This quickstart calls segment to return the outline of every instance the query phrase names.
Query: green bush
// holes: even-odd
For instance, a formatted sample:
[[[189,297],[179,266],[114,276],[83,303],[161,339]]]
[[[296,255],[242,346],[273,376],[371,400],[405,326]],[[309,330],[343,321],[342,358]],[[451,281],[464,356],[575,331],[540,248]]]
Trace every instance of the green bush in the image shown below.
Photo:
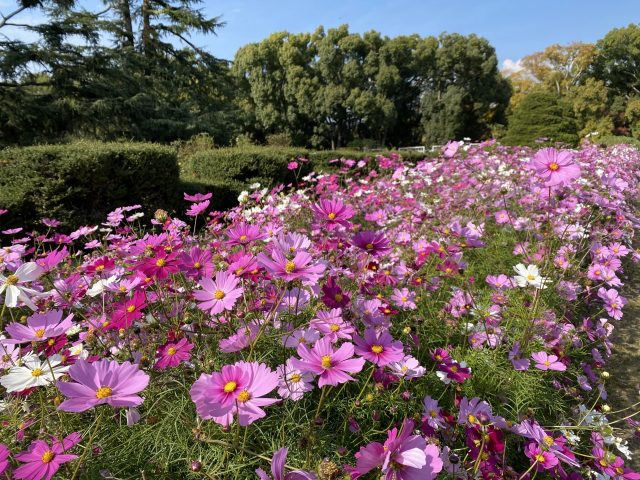
[[[54,217],[72,227],[104,221],[107,213],[120,206],[142,204],[147,212],[151,212],[156,208],[169,208],[177,206],[181,188],[176,150],[170,147],[147,143],[118,143],[79,142],[71,144],[35,146],[0,150],[0,208],[9,209],[9,214],[0,217],[3,226],[32,226],[44,217]]]
[[[633,137],[624,136],[606,135],[608,136],[597,137],[594,141],[598,144],[606,146],[610,146],[622,144],[626,144],[640,149],[640,140]]]
[[[374,157],[381,154],[388,155],[390,152],[366,152],[354,150],[315,151],[302,148],[266,146],[245,146],[232,148],[222,148],[199,151],[181,158],[181,176],[187,191],[212,191],[214,195],[213,204],[214,208],[221,209],[235,205],[239,193],[252,183],[257,182],[264,187],[295,183],[297,174],[298,179],[311,171],[329,171],[338,168],[338,164],[330,161],[342,158],[357,160]],[[309,159],[308,163],[300,163],[302,169],[294,171],[288,170],[287,165],[298,157]],[[428,154],[402,151],[403,158],[410,160],[424,159]]]
[[[541,146],[537,141],[540,137],[548,139],[547,144],[552,144],[557,142],[574,146],[578,143],[577,129],[571,108],[565,100],[555,94],[542,91],[535,91],[525,96],[515,108],[509,119],[508,129],[501,142],[507,145],[516,145]]]

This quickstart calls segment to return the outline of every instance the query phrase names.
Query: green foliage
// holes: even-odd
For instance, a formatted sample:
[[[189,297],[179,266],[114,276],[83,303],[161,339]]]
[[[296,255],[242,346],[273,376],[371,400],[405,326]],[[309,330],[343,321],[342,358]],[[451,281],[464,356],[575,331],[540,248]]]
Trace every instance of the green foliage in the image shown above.
[[[626,145],[630,145],[640,149],[640,139],[635,138],[633,137],[623,136],[607,135],[609,136],[597,137],[597,143],[606,146],[620,145],[622,144]]]
[[[578,140],[576,125],[570,106],[566,100],[555,94],[543,91],[536,91],[529,94],[519,102],[509,119],[509,127],[502,141],[508,145],[534,145],[538,139],[545,138],[547,142],[552,143],[558,142],[570,145],[576,145]]]
[[[107,213],[118,207],[140,203],[150,213],[156,208],[167,208],[175,205],[180,193],[179,174],[176,151],[172,148],[148,143],[103,143],[86,141],[65,145],[48,145],[0,150],[0,206],[10,210],[1,220],[12,225],[31,226],[45,216],[56,218],[72,226],[103,222]]]
[[[252,183],[257,182],[263,187],[275,186],[279,184],[292,184],[311,171],[325,171],[334,169],[340,164],[330,161],[342,158],[356,160],[375,157],[380,154],[386,154],[390,152],[372,152],[349,150],[332,150],[318,151],[296,148],[249,145],[233,148],[206,149],[181,158],[181,179],[189,183],[188,187],[200,191],[213,191],[213,204],[215,208],[226,208],[236,204],[236,197]],[[409,160],[419,160],[427,157],[424,153],[402,151],[402,157]],[[298,162],[300,166],[297,170],[288,170],[287,165],[299,157],[307,158],[309,162]]]

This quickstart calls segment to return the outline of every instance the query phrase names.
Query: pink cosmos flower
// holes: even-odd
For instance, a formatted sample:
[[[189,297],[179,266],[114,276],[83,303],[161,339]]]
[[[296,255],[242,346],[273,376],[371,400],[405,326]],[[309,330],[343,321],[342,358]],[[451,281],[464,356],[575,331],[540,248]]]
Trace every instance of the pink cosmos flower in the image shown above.
[[[354,380],[348,373],[357,373],[361,371],[364,365],[365,360],[361,358],[353,358],[354,354],[354,347],[352,343],[343,343],[338,350],[334,350],[330,338],[324,337],[316,342],[311,350],[304,344],[299,344],[297,350],[298,354],[303,360],[292,359],[292,365],[297,368],[305,372],[311,372],[320,376],[318,383],[319,386],[330,385],[335,386],[339,384]]]
[[[370,231],[364,231],[358,233],[354,236],[352,241],[353,245],[363,250],[373,256],[382,256],[391,250],[390,243],[383,233]]]
[[[9,464],[9,463],[8,459],[10,454],[10,450],[4,444],[0,444],[0,475],[2,475],[6,470]]]
[[[328,231],[332,231],[340,225],[346,228],[350,228],[351,224],[348,220],[354,216],[355,212],[353,208],[345,204],[339,199],[332,200],[326,199],[321,199],[318,204],[314,204],[311,208],[317,221],[324,226]]]
[[[214,266],[211,260],[213,254],[208,250],[204,250],[197,246],[193,246],[188,252],[184,252],[178,256],[181,265],[181,269],[188,277],[195,278],[200,278],[212,276],[214,272]]]
[[[411,291],[406,288],[399,289],[395,288],[393,292],[391,299],[398,308],[403,308],[411,310],[415,310],[417,307],[414,301],[416,297],[416,293]]]
[[[6,326],[6,331],[12,338],[3,342],[9,344],[11,343],[16,344],[32,342],[38,342],[63,335],[73,326],[73,313],[62,319],[63,310],[52,310],[44,314],[36,313],[27,318],[27,326],[15,322]]]
[[[215,315],[227,310],[232,310],[237,300],[243,293],[243,287],[238,287],[239,279],[235,275],[220,271],[216,275],[215,280],[208,278],[204,278],[198,283],[204,290],[197,290],[193,292],[195,299],[201,302],[197,307],[204,311],[209,311],[210,314]]]
[[[240,223],[228,229],[227,232],[229,239],[226,243],[231,246],[239,245],[245,247],[251,243],[264,238],[267,236],[260,232],[260,228],[261,227],[244,223]]]
[[[384,331],[379,336],[373,328],[366,329],[363,337],[356,335],[353,340],[355,344],[355,353],[378,366],[384,366],[392,362],[400,361],[404,358],[403,345],[401,341],[394,341],[388,331]]]
[[[316,480],[317,476],[313,473],[304,471],[296,470],[285,474],[285,465],[288,452],[288,448],[283,448],[274,453],[271,465],[271,471],[273,475],[273,480]],[[265,471],[259,468],[255,470],[260,480],[271,480]]]
[[[325,336],[331,339],[332,343],[336,343],[339,339],[350,340],[355,330],[351,324],[342,319],[342,309],[338,308],[335,308],[329,311],[317,311],[317,317],[310,322],[310,326],[314,328]]]
[[[134,321],[140,319],[143,315],[142,310],[147,306],[146,301],[146,296],[145,292],[141,290],[136,290],[132,297],[115,305],[115,309],[112,315],[111,321],[106,325],[105,329],[127,329],[132,325]]]
[[[410,420],[405,420],[399,434],[397,428],[390,430],[384,445],[377,442],[372,443],[360,449],[356,454],[357,466],[351,469],[351,479],[356,479],[379,467],[386,480],[433,480],[442,469],[443,465],[437,445],[427,444],[423,437],[419,435],[412,435],[414,423]]]
[[[65,453],[80,442],[82,440],[80,433],[74,432],[61,441],[55,437],[52,438],[52,443],[50,446],[45,440],[36,440],[31,443],[27,450],[15,455],[16,459],[24,464],[17,468],[13,473],[13,479],[32,480],[38,480],[42,479],[49,480],[56,474],[62,464],[76,459],[79,456]]]
[[[220,373],[216,372],[210,375],[203,373],[192,386],[190,393],[192,400],[196,405],[197,414],[202,418],[210,419],[224,426],[230,425],[233,420],[233,415],[237,413],[240,426],[246,426],[265,416],[266,412],[261,408],[278,402],[278,399],[264,397],[277,387],[279,381],[278,374],[262,363],[253,362],[249,363],[240,361],[232,365],[225,365]]]
[[[300,280],[308,284],[316,284],[325,269],[323,264],[314,262],[312,257],[309,253],[302,251],[298,251],[292,258],[288,258],[283,252],[274,247],[269,257],[264,251],[257,256],[258,263],[264,267],[271,275],[286,281]]]
[[[189,216],[194,217],[198,216],[204,212],[208,208],[210,204],[210,200],[206,200],[198,203],[193,203],[186,211],[186,215]]]
[[[168,253],[162,248],[156,248],[154,255],[150,257],[144,258],[138,267],[147,277],[154,277],[158,279],[166,279],[171,274],[179,272],[179,263],[176,253]]]
[[[74,382],[57,382],[57,386],[60,392],[69,398],[58,406],[58,409],[69,412],[82,412],[104,403],[108,404],[114,407],[130,407],[140,405],[144,400],[137,394],[146,388],[149,382],[149,376],[140,370],[138,365],[125,362],[121,364],[113,360],[102,359],[91,364],[84,360],[79,360],[69,368],[68,374]]]
[[[402,360],[396,362],[392,362],[387,365],[387,367],[392,374],[400,378],[412,379],[421,377],[425,374],[426,370],[425,368],[421,366],[418,360],[410,355],[406,355]]]
[[[613,319],[617,320],[621,319],[623,315],[622,308],[626,305],[627,301],[624,297],[620,296],[615,289],[605,289],[604,287],[600,287],[598,291],[598,297],[604,301],[604,307],[607,312]]]
[[[572,152],[566,151],[558,151],[554,148],[544,148],[537,152],[531,161],[531,165],[546,187],[567,184],[580,176],[580,166],[574,161]]]
[[[535,463],[537,471],[549,470],[555,468],[559,462],[558,458],[550,451],[545,450],[535,442],[530,442],[525,448],[525,455]]]
[[[211,199],[212,197],[212,193],[203,194],[199,193],[193,194],[195,195],[190,195],[186,193],[184,193],[184,198],[186,201],[193,202],[200,202]]]
[[[292,161],[287,164],[287,169],[290,170],[295,170],[297,169],[299,165],[297,162],[293,161]]]
[[[158,359],[155,365],[155,368],[160,369],[164,369],[168,367],[175,367],[184,361],[188,361],[191,357],[190,352],[194,347],[194,345],[188,342],[187,338],[183,338],[175,343],[168,343],[161,347],[160,347],[157,355]]]
[[[435,430],[445,429],[447,425],[442,415],[442,411],[439,406],[438,401],[427,395],[424,399],[423,404],[424,410],[423,410],[426,421],[429,426]]]
[[[567,368],[565,364],[558,361],[558,357],[555,355],[550,355],[543,351],[532,353],[531,358],[536,362],[535,367],[541,370],[565,371]]]

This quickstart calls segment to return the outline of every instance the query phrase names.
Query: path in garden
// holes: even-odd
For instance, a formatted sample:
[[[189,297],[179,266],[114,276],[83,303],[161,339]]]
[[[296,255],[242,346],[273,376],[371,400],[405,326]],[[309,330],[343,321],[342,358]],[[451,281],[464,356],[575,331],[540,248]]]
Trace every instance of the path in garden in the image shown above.
[[[612,340],[614,344],[613,354],[608,363],[607,368],[611,375],[607,389],[609,396],[608,402],[614,411],[630,406],[640,401],[640,268],[634,265],[632,273],[623,290],[623,295],[630,301],[624,310],[624,316],[620,321],[616,322]],[[629,438],[629,446],[634,458],[630,461],[624,461],[628,466],[640,471],[640,438]],[[639,409],[640,405],[632,410],[627,410],[612,417],[622,418]],[[640,420],[640,415],[636,415],[636,419]]]

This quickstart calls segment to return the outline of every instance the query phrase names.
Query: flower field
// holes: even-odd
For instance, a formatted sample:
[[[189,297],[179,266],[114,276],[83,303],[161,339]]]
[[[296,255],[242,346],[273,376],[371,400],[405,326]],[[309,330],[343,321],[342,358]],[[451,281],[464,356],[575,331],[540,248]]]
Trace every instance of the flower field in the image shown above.
[[[43,219],[41,231],[3,230],[0,260],[0,479],[116,479],[153,478],[319,480],[367,478],[393,480],[503,478],[640,479],[627,465],[632,453],[623,437],[640,433],[637,403],[615,412],[607,405],[607,360],[614,347],[610,337],[617,323],[626,321],[622,287],[640,256],[633,248],[640,169],[640,152],[626,145],[603,149],[585,143],[579,150],[508,148],[489,142],[473,146],[452,142],[435,158],[412,163],[382,156],[365,161],[338,160],[332,172],[305,176],[294,186],[252,190],[241,195],[241,205],[227,212],[209,212],[211,194],[185,194],[185,213],[172,216],[161,210],[148,220],[137,205],[118,208],[101,224],[68,232],[54,219]],[[299,159],[288,166],[295,172],[305,160]]]

